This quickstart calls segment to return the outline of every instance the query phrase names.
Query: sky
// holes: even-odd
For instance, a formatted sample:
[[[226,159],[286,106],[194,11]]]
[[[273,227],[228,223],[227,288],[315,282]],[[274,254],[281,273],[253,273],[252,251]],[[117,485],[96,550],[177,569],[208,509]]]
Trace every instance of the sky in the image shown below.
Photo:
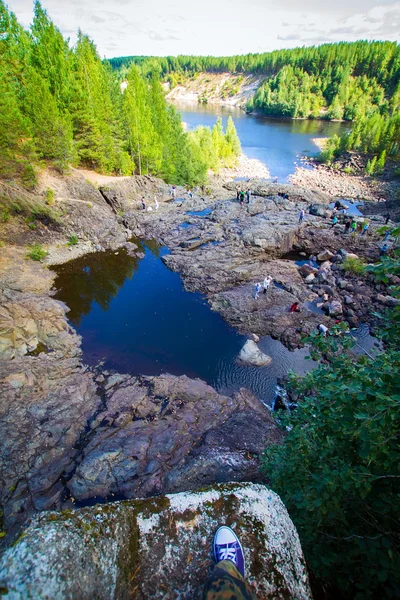
[[[161,56],[184,54],[216,56],[270,51],[276,49],[341,41],[353,41],[361,39],[400,41],[400,0],[178,0],[42,0],[42,4],[55,24],[72,45],[76,40],[76,33],[79,28],[94,40],[101,57],[111,58],[116,56],[149,55]],[[33,18],[33,0],[8,0],[7,4],[24,27],[28,27]]]

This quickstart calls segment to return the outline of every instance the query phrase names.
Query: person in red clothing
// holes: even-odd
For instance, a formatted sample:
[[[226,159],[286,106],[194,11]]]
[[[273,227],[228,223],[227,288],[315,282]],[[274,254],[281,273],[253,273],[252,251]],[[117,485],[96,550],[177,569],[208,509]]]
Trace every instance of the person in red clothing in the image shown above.
[[[300,312],[299,303],[297,302],[295,302],[291,305],[290,310],[291,313],[296,312]]]

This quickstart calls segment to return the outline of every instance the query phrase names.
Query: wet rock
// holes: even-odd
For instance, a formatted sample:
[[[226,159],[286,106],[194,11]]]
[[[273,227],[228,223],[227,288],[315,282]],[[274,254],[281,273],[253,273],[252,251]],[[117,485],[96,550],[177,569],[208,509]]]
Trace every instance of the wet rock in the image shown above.
[[[247,340],[243,347],[238,356],[239,361],[245,364],[256,366],[264,366],[270,364],[272,360],[269,356],[265,354],[261,351],[253,340]]]
[[[108,600],[131,597],[133,583],[136,597],[171,600],[177,596],[188,599],[201,597],[203,585],[214,566],[211,550],[212,536],[221,523],[233,526],[239,532],[246,558],[248,579],[259,598],[268,597],[309,600],[311,596],[306,567],[297,532],[280,498],[264,485],[250,484],[230,484],[210,488],[200,493],[189,492],[149,499],[104,505],[66,512],[61,515],[51,513],[35,519],[17,545],[6,552],[0,564],[0,579],[5,599],[20,599],[30,597],[40,600],[48,598],[71,598]]]
[[[343,311],[342,305],[340,301],[335,300],[329,303],[329,315],[333,317],[342,315]]]
[[[318,254],[317,256],[317,260],[321,262],[330,261],[334,256],[334,254],[329,250],[324,250],[324,251]]]

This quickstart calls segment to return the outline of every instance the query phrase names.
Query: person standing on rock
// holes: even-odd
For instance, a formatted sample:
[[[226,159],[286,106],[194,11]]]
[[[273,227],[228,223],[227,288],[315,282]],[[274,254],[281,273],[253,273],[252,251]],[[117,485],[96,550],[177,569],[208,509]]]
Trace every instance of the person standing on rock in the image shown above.
[[[172,199],[175,200],[176,198],[176,187],[174,186],[172,186],[171,193]]]
[[[260,283],[258,282],[257,282],[254,287],[254,296],[253,296],[255,300],[257,300],[260,292],[261,292],[262,287]]]
[[[303,221],[305,214],[305,213],[304,209],[301,209],[299,215],[299,223],[300,225]]]
[[[333,229],[338,222],[338,219],[336,215],[333,218],[331,229],[332,227]]]
[[[246,201],[248,205],[250,202],[251,194],[251,190],[247,190],[246,195]]]
[[[369,223],[365,223],[363,227],[361,235],[364,236],[368,231],[369,227]]]
[[[272,277],[268,275],[267,275],[264,280],[263,283],[263,294],[265,295],[267,292],[270,285],[272,281]]]
[[[242,546],[238,538],[232,529],[226,526],[220,526],[214,537],[213,548],[213,552],[216,564],[203,589],[202,600],[258,600],[255,592],[245,579],[245,559]]]
[[[242,206],[244,204],[245,194],[244,190],[241,190],[240,195],[240,202]]]
[[[146,210],[146,205],[144,199],[144,197],[142,197],[141,202],[143,211],[144,210]]]
[[[387,225],[390,219],[390,213],[387,213],[385,217],[385,225]]]
[[[389,228],[385,233],[383,240],[383,241],[387,241],[391,234],[391,230]]]
[[[353,219],[353,222],[352,220],[351,225],[352,233],[356,233],[357,226],[357,222]]]
[[[347,220],[345,224],[344,233],[347,234],[349,232],[351,224],[350,220]]]
[[[158,210],[159,209],[159,205],[158,201],[157,196],[154,197],[155,205],[155,210]]]
[[[238,187],[236,197],[237,201],[241,200],[240,199],[240,191]]]

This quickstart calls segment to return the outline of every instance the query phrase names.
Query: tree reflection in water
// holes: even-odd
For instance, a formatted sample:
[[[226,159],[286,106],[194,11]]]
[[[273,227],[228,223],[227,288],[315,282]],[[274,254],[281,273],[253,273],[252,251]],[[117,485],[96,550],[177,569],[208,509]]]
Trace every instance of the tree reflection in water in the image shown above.
[[[127,278],[131,279],[137,270],[141,258],[129,256],[124,248],[117,251],[111,251],[89,254],[53,269],[57,271],[55,283],[57,291],[55,298],[61,300],[67,304],[70,309],[68,318],[74,326],[79,326],[82,316],[89,314],[91,310],[93,301],[97,303],[104,312],[108,310],[112,299],[116,297]],[[161,247],[154,240],[146,241],[146,245],[154,255],[158,257]],[[137,240],[133,240],[142,251],[144,246]]]

